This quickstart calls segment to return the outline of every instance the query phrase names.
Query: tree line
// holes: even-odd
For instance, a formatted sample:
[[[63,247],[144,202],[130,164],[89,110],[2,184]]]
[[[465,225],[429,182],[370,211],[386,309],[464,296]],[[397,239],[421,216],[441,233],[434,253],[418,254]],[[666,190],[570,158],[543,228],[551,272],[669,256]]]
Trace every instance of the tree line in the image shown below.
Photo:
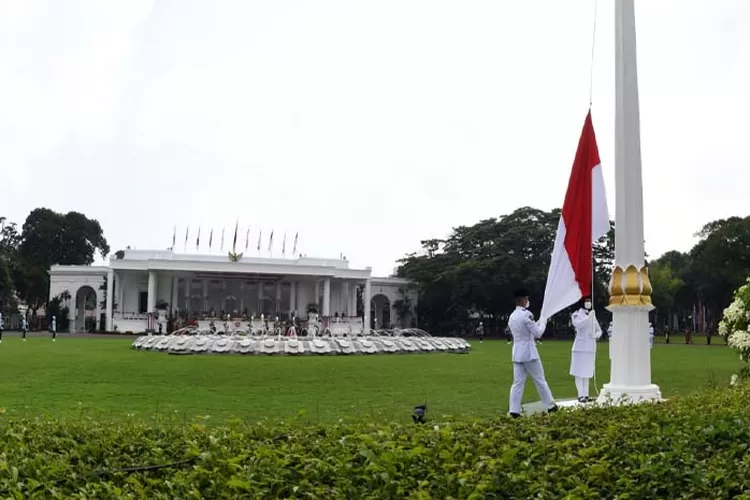
[[[39,309],[44,306],[53,313],[57,312],[64,297],[49,302],[49,269],[53,264],[74,265],[91,265],[97,253],[104,258],[111,252],[99,222],[78,212],[59,213],[46,208],[39,208],[32,210],[21,226],[0,215],[0,310],[5,314],[18,312],[19,300],[26,305],[33,321]]]
[[[523,206],[509,214],[454,228],[447,238],[421,241],[421,252],[407,255],[399,261],[398,276],[411,279],[420,297],[414,309],[420,326],[434,333],[458,332],[482,319],[490,330],[502,329],[512,307],[514,290],[522,286],[530,291],[533,311],[538,314],[542,302],[548,267],[561,210],[546,211]],[[653,301],[657,307],[652,316],[655,328],[715,330],[723,309],[731,303],[733,291],[744,283],[750,274],[750,217],[733,217],[707,223],[697,232],[698,242],[689,252],[671,251],[647,263],[653,287]],[[46,208],[38,208],[32,211],[21,226],[0,216],[0,312],[16,313],[19,300],[26,304],[32,316],[43,306],[53,310],[60,307],[61,300],[49,302],[49,268],[53,265],[91,265],[97,253],[105,259],[111,251],[99,222],[77,212],[59,213]],[[611,222],[611,231],[594,246],[594,306],[600,319],[606,322],[611,318],[606,310],[608,282],[614,258],[615,226]],[[566,314],[559,314],[552,320],[552,333],[564,333],[568,327]]]
[[[522,207],[506,215],[480,221],[474,225],[455,227],[446,239],[429,239],[421,242],[422,250],[401,258],[398,275],[414,282],[419,294],[416,310],[420,326],[436,334],[470,330],[480,320],[492,331],[503,329],[512,307],[514,290],[522,286],[529,290],[533,313],[538,314],[541,308],[548,269],[561,210],[546,211],[530,207]],[[689,252],[671,251],[652,261],[645,256],[654,290],[652,299],[656,307],[651,319],[658,330],[679,330],[696,328],[714,332],[724,308],[732,301],[732,292],[750,276],[750,218],[733,217],[708,223],[697,234],[699,242]],[[608,299],[607,289],[614,258],[615,227],[612,221],[610,233],[594,245],[594,306],[601,321],[610,322],[611,316],[605,309]],[[550,334],[570,334],[567,314],[558,314],[551,322]]]

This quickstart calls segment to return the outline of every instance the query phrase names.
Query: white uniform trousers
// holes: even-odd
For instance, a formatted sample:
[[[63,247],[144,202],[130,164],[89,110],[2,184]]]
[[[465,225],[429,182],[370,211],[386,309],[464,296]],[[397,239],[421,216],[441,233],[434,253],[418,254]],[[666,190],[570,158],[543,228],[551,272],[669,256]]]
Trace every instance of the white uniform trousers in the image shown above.
[[[578,396],[580,398],[589,397],[589,384],[590,378],[578,377],[576,375],[575,380]]]
[[[510,413],[515,413],[520,414],[522,410],[521,404],[526,382],[527,375],[531,376],[543,405],[545,409],[552,407],[554,403],[553,397],[551,391],[545,378],[543,367],[540,358],[525,362],[513,362],[514,374],[514,380],[510,390]]]

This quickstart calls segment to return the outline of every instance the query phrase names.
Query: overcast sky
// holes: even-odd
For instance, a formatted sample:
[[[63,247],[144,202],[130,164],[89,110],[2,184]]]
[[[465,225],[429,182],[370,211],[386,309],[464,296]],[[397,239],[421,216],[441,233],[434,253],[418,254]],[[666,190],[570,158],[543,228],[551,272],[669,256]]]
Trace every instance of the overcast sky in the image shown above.
[[[113,251],[128,245],[144,249],[170,247],[175,223],[179,251],[190,224],[189,251],[195,251],[196,229],[202,227],[202,252],[207,252],[207,233],[213,226],[215,246],[225,225],[227,246],[239,216],[241,248],[249,224],[251,256],[261,228],[265,255],[268,235],[274,228],[276,256],[286,231],[289,254],[294,233],[299,232],[299,250],[311,256],[334,257],[344,252],[355,266],[372,266],[376,274],[389,274],[400,256],[419,249],[421,239],[446,236],[452,227],[503,214],[525,205],[548,209],[561,205],[577,142],[588,105],[594,3],[590,1],[368,1],[48,0],[0,0],[0,214],[21,223],[34,207],[79,211],[100,221]],[[671,249],[688,250],[694,242],[693,235],[707,220],[747,213],[750,178],[750,1],[636,1],[647,250],[652,257]],[[593,116],[613,211],[614,53],[612,2],[599,0],[593,80]]]

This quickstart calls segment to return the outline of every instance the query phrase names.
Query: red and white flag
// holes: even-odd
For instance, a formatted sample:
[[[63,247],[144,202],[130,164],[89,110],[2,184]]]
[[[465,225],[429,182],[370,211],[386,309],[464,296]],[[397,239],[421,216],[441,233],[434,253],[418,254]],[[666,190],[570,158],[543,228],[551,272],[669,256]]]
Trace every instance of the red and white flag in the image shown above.
[[[590,111],[585,120],[563,205],[553,250],[540,317],[546,319],[592,293],[593,263],[593,244],[609,232],[610,225],[603,174]]]

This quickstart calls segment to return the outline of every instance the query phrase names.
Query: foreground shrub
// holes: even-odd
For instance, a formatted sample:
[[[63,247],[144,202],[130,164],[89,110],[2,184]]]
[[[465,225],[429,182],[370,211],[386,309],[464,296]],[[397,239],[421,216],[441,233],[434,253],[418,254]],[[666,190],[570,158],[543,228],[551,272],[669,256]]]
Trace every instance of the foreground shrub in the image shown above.
[[[658,404],[564,412],[517,420],[500,419],[418,426],[380,426],[368,423],[306,427],[282,423],[237,424],[211,429],[199,424],[160,428],[137,424],[114,424],[89,420],[59,422],[11,419],[0,415],[0,496],[14,498],[120,498],[179,499],[260,498],[383,499],[395,498],[434,499],[469,498],[473,499],[648,498],[750,498],[750,389],[745,385]],[[127,471],[118,469],[177,462],[172,467]]]
[[[727,339],[727,342],[730,347],[739,353],[740,359],[746,363],[739,375],[744,379],[750,378],[750,279],[746,284],[737,289],[734,294],[733,302],[723,312],[723,317],[719,324],[718,330],[720,335]]]

